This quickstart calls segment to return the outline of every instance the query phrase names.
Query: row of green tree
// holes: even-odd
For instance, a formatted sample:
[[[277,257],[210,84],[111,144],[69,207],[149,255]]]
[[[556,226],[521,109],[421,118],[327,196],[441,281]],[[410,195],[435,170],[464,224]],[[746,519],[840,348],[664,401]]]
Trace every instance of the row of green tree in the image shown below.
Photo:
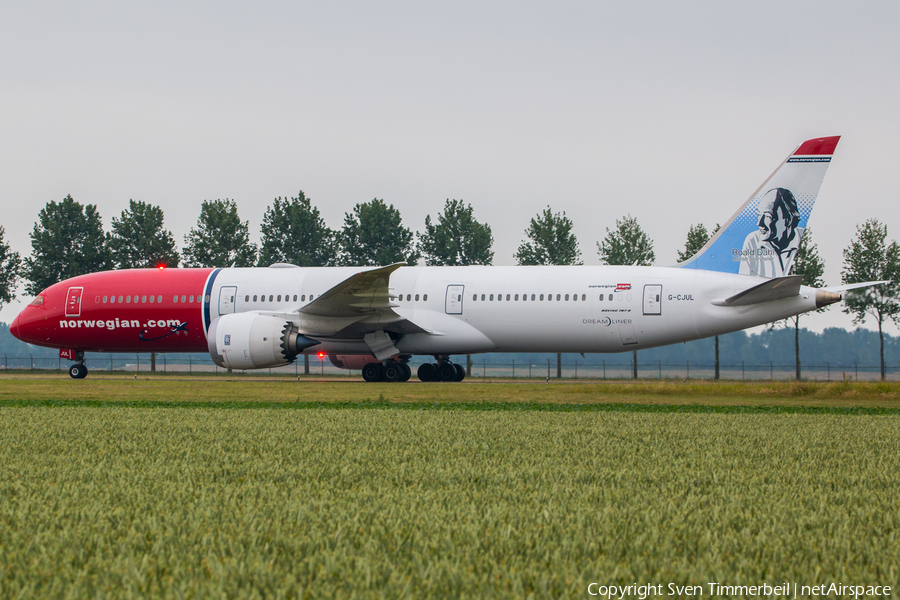
[[[426,216],[424,231],[415,234],[402,224],[401,211],[379,199],[357,205],[346,215],[341,230],[330,229],[310,199],[301,190],[296,197],[276,198],[264,213],[259,245],[250,241],[249,222],[240,220],[236,203],[231,199],[203,201],[196,226],[185,236],[183,249],[179,252],[171,231],[165,228],[162,208],[145,202],[130,200],[128,208],[112,220],[111,231],[105,231],[96,205],[78,203],[69,195],[60,202],[50,201],[42,209],[31,233],[32,254],[23,259],[4,242],[4,229],[0,225],[0,306],[13,299],[19,279],[24,277],[26,294],[33,295],[62,279],[107,269],[167,266],[265,266],[281,262],[305,266],[373,266],[397,263],[436,265],[491,265],[494,257],[492,228],[474,218],[472,205],[450,198],[436,219]],[[583,265],[572,222],[564,212],[555,212],[549,207],[530,219],[524,239],[513,256],[519,265]],[[900,245],[887,237],[887,227],[874,218],[857,227],[857,236],[844,251],[843,283],[883,280],[900,281]],[[611,265],[652,265],[656,259],[653,243],[634,217],[626,214],[596,245],[601,263]],[[844,308],[858,324],[873,316],[882,340],[882,366],[885,321],[900,321],[900,304],[897,285],[883,285],[847,294]],[[823,287],[824,263],[807,228],[795,259],[792,273],[802,275],[804,285]],[[683,250],[677,252],[681,262],[697,253],[719,229],[697,224],[690,227]],[[799,316],[793,318],[795,359],[798,378],[800,373]],[[719,361],[718,338],[715,339],[716,365]]]
[[[249,222],[241,220],[233,199],[204,201],[196,224],[185,237],[182,251],[178,250],[173,234],[165,227],[163,210],[158,206],[130,199],[128,208],[112,220],[111,231],[105,231],[96,205],[79,203],[69,195],[60,202],[49,201],[40,212],[31,234],[32,254],[23,260],[3,242],[4,229],[0,226],[0,304],[11,301],[19,278],[24,278],[26,294],[34,295],[55,282],[81,274],[116,268],[168,267],[263,266],[284,262],[302,266],[373,266],[404,262],[412,265],[423,261],[427,265],[491,265],[494,257],[492,227],[475,219],[472,206],[458,200],[447,200],[443,210],[434,220],[428,214],[423,231],[416,233],[403,225],[400,210],[378,198],[354,206],[339,230],[330,229],[310,199],[301,191],[296,197],[276,198],[264,213],[258,245],[250,240]],[[572,231],[574,225],[564,212],[555,214],[549,207],[531,219],[523,241],[514,255],[519,265],[582,265],[578,242]],[[652,242],[632,217],[626,215],[597,247],[603,264],[652,264],[655,259]]]

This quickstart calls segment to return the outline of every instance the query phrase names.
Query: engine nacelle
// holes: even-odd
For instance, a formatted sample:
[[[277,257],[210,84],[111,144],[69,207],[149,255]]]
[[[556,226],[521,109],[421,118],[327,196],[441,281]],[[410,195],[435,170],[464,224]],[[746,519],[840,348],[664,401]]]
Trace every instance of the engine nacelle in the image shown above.
[[[372,355],[327,355],[333,365],[339,368],[353,370],[360,370],[367,364],[382,362]]]
[[[282,366],[291,363],[304,349],[320,343],[302,335],[293,323],[283,318],[251,312],[224,315],[212,321],[207,336],[210,355],[215,363],[225,368],[238,369],[256,369]]]

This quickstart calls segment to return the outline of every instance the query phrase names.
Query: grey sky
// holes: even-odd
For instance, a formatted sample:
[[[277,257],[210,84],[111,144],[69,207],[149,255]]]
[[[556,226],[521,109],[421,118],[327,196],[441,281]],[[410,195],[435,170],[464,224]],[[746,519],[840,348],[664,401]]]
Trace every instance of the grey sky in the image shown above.
[[[134,198],[161,205],[177,241],[195,224],[202,199],[234,198],[257,236],[263,212],[275,197],[306,191],[334,229],[353,205],[379,196],[400,209],[406,225],[416,231],[452,197],[473,204],[477,218],[491,225],[495,238],[495,264],[509,264],[530,218],[547,205],[572,217],[586,264],[597,264],[596,243],[621,215],[631,212],[653,238],[659,264],[672,264],[691,224],[724,222],[797,144],[812,136],[843,135],[809,223],[825,260],[828,283],[839,283],[842,254],[858,223],[876,216],[899,238],[896,158],[900,4],[885,2],[628,2],[401,3],[61,2],[3,3],[0,9],[0,203],[8,242],[24,256],[31,252],[29,233],[43,204],[71,193],[78,202],[97,204],[107,224]],[[801,321],[815,330],[830,325],[850,326],[849,318],[834,310]],[[0,313],[9,322],[23,305],[14,303]]]

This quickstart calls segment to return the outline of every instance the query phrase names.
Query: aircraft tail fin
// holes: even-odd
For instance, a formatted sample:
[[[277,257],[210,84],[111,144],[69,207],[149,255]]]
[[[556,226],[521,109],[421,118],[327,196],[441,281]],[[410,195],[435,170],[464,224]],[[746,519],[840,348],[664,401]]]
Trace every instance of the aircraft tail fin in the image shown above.
[[[840,136],[809,139],[794,150],[719,231],[695,256],[675,266],[772,278],[788,275],[828,166]]]

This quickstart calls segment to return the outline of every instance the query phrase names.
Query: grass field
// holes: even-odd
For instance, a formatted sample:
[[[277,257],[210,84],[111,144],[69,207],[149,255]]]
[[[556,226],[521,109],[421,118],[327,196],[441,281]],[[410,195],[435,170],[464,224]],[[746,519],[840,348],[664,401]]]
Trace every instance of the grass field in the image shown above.
[[[900,386],[872,384],[620,384],[370,385],[343,383],[135,380],[0,380],[0,598],[181,597],[587,597],[587,583],[725,583],[729,585],[782,582],[898,585],[900,558]]]
[[[637,404],[796,407],[842,407],[900,409],[900,382],[712,382],[704,380],[648,382],[617,381],[561,382],[542,383],[513,381],[424,384],[419,382],[373,384],[343,379],[317,381],[291,378],[251,379],[239,376],[228,379],[221,377],[125,376],[91,377],[82,381],[73,381],[66,375],[0,377],[0,405],[35,401],[118,404],[125,403],[152,406],[158,403],[212,404],[245,403],[258,407],[259,403],[350,404],[378,402],[400,404],[451,404],[508,403],[578,405],[620,403]]]

